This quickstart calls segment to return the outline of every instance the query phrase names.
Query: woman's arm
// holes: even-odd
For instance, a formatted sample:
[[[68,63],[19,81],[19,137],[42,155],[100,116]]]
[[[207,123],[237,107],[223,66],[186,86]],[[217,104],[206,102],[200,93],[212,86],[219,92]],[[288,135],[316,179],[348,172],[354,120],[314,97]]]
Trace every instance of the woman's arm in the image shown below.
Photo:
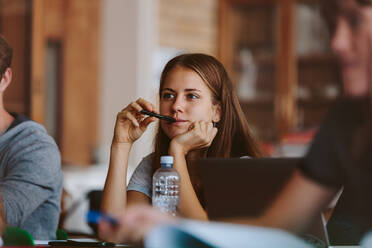
[[[139,112],[143,109],[156,112],[155,107],[150,103],[140,98],[137,101],[130,104],[120,112],[118,113],[114,131],[114,136],[111,147],[109,168],[103,192],[101,207],[102,211],[115,215],[121,213],[125,208],[127,204],[127,201],[140,201],[147,198],[136,197],[136,194],[127,199],[127,182],[126,180],[127,176],[128,160],[130,151],[133,144],[144,132],[150,123],[156,120],[154,117],[148,117],[143,119],[143,115]]]
[[[132,191],[127,191],[127,203],[126,208],[131,207],[129,206],[147,205],[151,206],[151,199],[146,195],[142,193],[137,191],[131,190]]]
[[[187,167],[185,156],[180,150],[174,149],[170,149],[169,154],[174,157],[174,167],[178,172],[181,178],[180,183],[180,200],[179,211],[182,216],[187,218],[203,220],[208,220],[207,214],[201,205],[191,182]]]
[[[132,144],[122,143],[124,144],[112,144],[111,148],[110,157],[110,161],[109,168],[103,192],[102,200],[101,205],[101,209],[105,212],[111,214],[118,214],[125,208],[127,200],[127,194],[126,190],[127,180],[126,180],[128,160]]]
[[[212,123],[201,121],[190,124],[189,130],[185,133],[177,136],[172,139],[169,149],[169,155],[174,156],[174,167],[180,175],[180,204],[179,208],[181,216],[188,218],[204,220],[208,220],[207,214],[201,205],[191,182],[186,161],[186,156],[189,152],[196,151],[203,148],[209,147],[217,133],[217,128],[213,127]]]
[[[242,224],[250,224],[285,229],[295,233],[299,233],[305,230],[322,210],[326,207],[338,191],[338,188],[329,188],[315,182],[305,177],[300,170],[297,169],[287,184],[279,194],[277,198],[261,217],[254,219],[250,219],[232,220],[231,222]]]

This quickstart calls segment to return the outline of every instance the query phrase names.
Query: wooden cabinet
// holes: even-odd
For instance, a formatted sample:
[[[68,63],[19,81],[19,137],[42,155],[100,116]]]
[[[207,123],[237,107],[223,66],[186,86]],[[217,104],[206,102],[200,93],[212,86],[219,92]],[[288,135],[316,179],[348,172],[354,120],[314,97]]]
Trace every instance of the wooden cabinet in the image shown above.
[[[73,164],[88,165],[94,162],[94,151],[98,142],[98,117],[100,52],[100,22],[101,0],[0,0],[0,31],[5,37],[13,48],[13,81],[4,94],[5,107],[8,111],[22,113],[45,126],[49,134],[53,136],[60,148],[63,162]]]
[[[31,28],[31,5],[30,1],[24,0],[0,0],[0,32],[12,46],[13,50],[12,70],[13,72],[12,82],[7,89],[4,96],[5,107],[10,111],[29,115],[30,111],[30,97],[28,93],[30,82],[30,47],[31,45],[29,33]]]
[[[288,132],[297,129],[304,129],[318,125],[333,102],[340,94],[340,80],[338,74],[337,66],[329,48],[329,38],[325,24],[320,16],[319,3],[315,0],[220,0],[219,21],[219,58],[225,66],[236,85],[237,91],[244,111],[255,132],[263,142],[278,142]]]

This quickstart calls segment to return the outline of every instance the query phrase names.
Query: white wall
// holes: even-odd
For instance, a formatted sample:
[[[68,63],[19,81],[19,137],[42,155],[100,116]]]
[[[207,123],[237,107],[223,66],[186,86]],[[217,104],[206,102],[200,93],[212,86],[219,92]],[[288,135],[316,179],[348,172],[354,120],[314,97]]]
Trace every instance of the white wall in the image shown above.
[[[150,99],[154,97],[155,85],[153,79],[152,63],[155,44],[154,29],[156,24],[154,18],[156,0],[102,0],[102,25],[100,86],[99,131],[101,144],[97,150],[97,162],[106,166],[93,166],[79,170],[72,168],[64,167],[64,185],[69,197],[65,200],[68,207],[82,199],[86,193],[93,189],[102,189],[107,172],[109,157],[110,146],[112,138],[116,115],[119,111],[140,96],[146,99]],[[86,224],[86,213],[90,205],[85,199],[71,214],[64,223],[64,227],[68,230],[78,232],[91,233],[91,229]],[[128,178],[141,158],[150,152],[152,143],[151,132],[146,132],[145,136],[138,140],[132,150],[129,163]]]
[[[102,53],[101,57],[102,61],[101,82],[100,117],[100,136],[101,144],[98,151],[98,157],[99,161],[108,165],[109,157],[109,150],[111,142],[116,115],[119,111],[133,101],[140,97],[154,101],[154,97],[156,90],[152,81],[153,75],[152,64],[154,51],[156,44],[155,33],[156,23],[155,19],[156,1],[152,0],[102,0],[103,7],[102,20]],[[143,156],[147,155],[151,151],[152,145],[152,137],[151,132],[147,132],[141,139],[137,141],[131,153],[129,164],[130,168],[129,171],[133,170]]]

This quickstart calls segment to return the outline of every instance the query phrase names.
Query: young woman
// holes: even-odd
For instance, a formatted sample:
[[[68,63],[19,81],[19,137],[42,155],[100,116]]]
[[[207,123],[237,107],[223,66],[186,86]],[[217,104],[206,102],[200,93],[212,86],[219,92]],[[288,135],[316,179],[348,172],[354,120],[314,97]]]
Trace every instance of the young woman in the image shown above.
[[[207,220],[207,214],[203,207],[201,195],[201,183],[193,165],[193,160],[202,157],[236,157],[247,156],[256,157],[259,153],[258,149],[248,128],[248,124],[240,106],[232,84],[222,64],[213,57],[202,54],[184,54],[174,58],[168,62],[163,71],[160,81],[159,95],[160,101],[160,114],[175,118],[177,122],[168,122],[161,119],[156,138],[154,152],[143,159],[135,171],[127,187],[126,177],[128,164],[128,158],[132,145],[145,131],[149,124],[155,121],[155,117],[146,117],[140,113],[142,109],[158,113],[154,105],[142,99],[132,102],[117,115],[113,141],[111,147],[110,165],[104,189],[102,203],[102,210],[108,213],[115,214],[122,212],[128,205],[137,204],[151,204],[152,175],[156,169],[160,167],[160,155],[172,155],[174,159],[174,166],[181,178],[179,214],[184,217]]]

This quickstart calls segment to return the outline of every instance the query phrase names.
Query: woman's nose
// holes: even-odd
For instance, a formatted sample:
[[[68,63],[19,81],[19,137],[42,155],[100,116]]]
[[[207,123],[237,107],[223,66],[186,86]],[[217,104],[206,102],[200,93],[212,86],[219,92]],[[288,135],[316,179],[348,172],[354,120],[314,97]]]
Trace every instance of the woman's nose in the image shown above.
[[[176,97],[173,102],[172,107],[172,111],[175,112],[183,112],[184,106],[184,105],[183,101],[181,97]]]
[[[345,20],[341,19],[340,18],[337,22],[334,33],[332,37],[331,43],[331,47],[335,54],[339,56],[341,56],[345,55],[345,53],[349,52],[352,46],[351,42],[352,34],[351,30],[349,26]]]

